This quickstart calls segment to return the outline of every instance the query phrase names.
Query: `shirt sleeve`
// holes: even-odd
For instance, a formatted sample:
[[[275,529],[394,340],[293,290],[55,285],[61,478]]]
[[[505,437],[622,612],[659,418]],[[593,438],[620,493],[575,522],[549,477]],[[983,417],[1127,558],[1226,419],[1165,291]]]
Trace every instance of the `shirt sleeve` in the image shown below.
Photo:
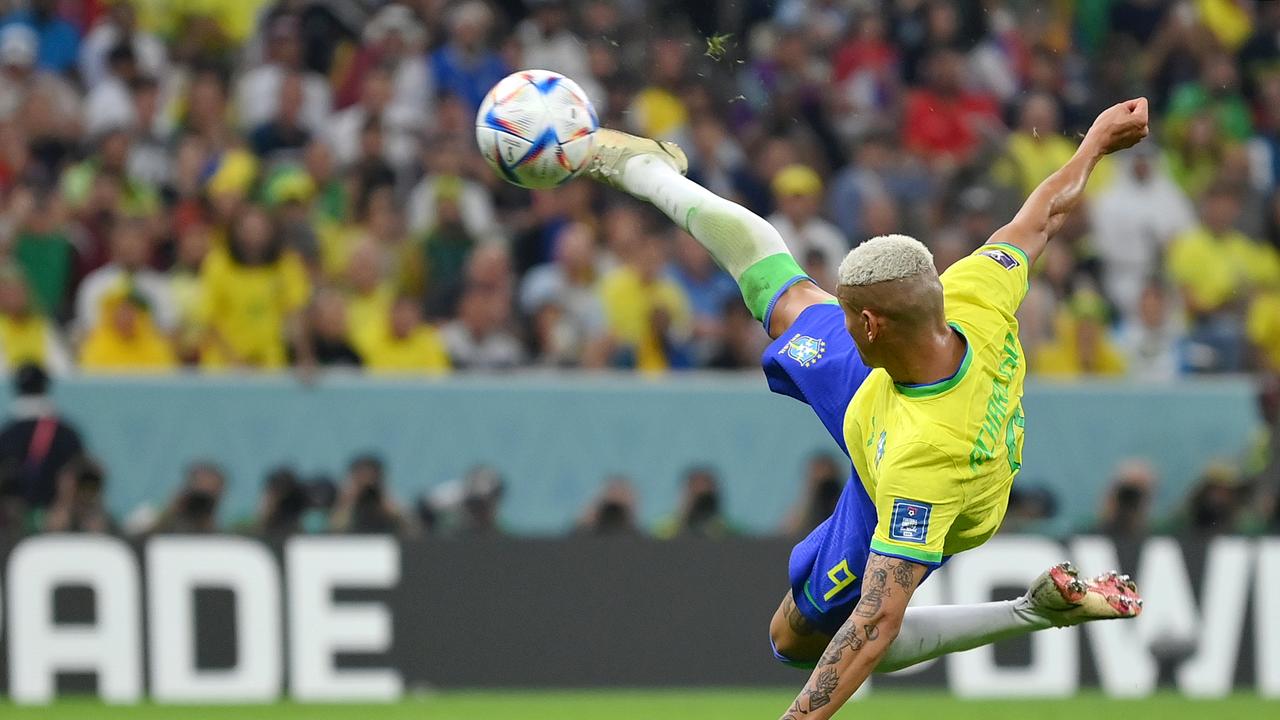
[[[990,243],[980,247],[975,253],[956,262],[942,274],[941,280],[948,300],[996,310],[1009,317],[1013,317],[1029,288],[1029,262],[1026,253],[1016,246],[1004,243]],[[949,315],[953,307],[948,307]]]
[[[953,459],[935,446],[924,442],[913,442],[895,450],[893,464],[883,469],[877,482],[875,500],[878,521],[870,548],[875,553],[930,566],[939,566],[943,560],[945,540],[951,527],[964,507],[964,492]]]

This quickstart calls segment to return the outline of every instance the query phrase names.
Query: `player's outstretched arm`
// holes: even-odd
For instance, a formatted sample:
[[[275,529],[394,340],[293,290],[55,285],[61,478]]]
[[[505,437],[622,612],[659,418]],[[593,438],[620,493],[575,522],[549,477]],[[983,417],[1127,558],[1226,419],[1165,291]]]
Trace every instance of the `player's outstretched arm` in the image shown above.
[[[873,551],[868,560],[864,574],[862,596],[849,618],[832,639],[802,691],[782,716],[782,720],[824,720],[833,716],[865,681],[883,658],[898,634],[911,597],[927,571],[926,565],[878,554]]]
[[[1048,241],[1059,229],[1067,217],[1080,203],[1087,182],[1096,164],[1103,156],[1132,146],[1147,136],[1149,129],[1148,101],[1144,98],[1136,98],[1110,107],[1097,117],[1071,160],[1039,185],[1028,198],[1013,220],[994,234],[988,242],[1012,245],[1023,250],[1033,265]]]

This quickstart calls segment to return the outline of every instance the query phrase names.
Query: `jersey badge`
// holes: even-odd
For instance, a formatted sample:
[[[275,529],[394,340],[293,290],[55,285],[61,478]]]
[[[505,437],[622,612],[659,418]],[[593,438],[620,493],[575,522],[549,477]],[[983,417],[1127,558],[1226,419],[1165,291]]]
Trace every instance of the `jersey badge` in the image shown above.
[[[889,538],[894,541],[921,544],[926,544],[929,520],[932,506],[928,503],[898,498],[894,500],[892,507],[892,514],[889,531]]]
[[[994,260],[1006,269],[1011,271],[1020,265],[1019,260],[1009,253],[999,248],[991,248],[980,251],[980,254],[988,257]]]
[[[823,357],[826,349],[826,344],[824,340],[802,335],[797,335],[790,340],[785,349],[786,354],[803,367],[810,367]]]

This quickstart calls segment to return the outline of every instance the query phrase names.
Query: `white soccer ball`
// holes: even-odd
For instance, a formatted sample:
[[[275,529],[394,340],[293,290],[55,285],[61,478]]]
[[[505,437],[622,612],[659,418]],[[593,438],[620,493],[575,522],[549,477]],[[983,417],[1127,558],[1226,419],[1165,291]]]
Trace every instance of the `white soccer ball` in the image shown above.
[[[550,188],[561,184],[579,174],[592,158],[595,132],[599,126],[597,115],[587,95],[575,82],[560,74],[544,70],[522,70],[506,77],[491,89],[480,106],[476,120],[477,141],[482,155],[498,174],[513,184],[530,189]]]

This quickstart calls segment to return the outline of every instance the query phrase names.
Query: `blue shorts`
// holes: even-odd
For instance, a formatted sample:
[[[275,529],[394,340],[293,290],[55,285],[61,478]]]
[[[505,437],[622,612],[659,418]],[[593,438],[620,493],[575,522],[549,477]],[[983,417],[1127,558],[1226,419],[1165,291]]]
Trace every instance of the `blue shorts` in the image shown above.
[[[764,353],[762,364],[771,391],[798,399],[811,407],[841,449],[848,455],[843,432],[844,415],[854,394],[871,371],[863,362],[844,324],[843,312],[837,304],[818,304],[805,309],[785,334],[774,341]],[[877,524],[876,507],[850,463],[850,476],[833,513],[793,549],[789,564],[790,583],[796,608],[821,631],[833,636],[851,613],[861,594],[861,579],[870,551],[870,544]]]

